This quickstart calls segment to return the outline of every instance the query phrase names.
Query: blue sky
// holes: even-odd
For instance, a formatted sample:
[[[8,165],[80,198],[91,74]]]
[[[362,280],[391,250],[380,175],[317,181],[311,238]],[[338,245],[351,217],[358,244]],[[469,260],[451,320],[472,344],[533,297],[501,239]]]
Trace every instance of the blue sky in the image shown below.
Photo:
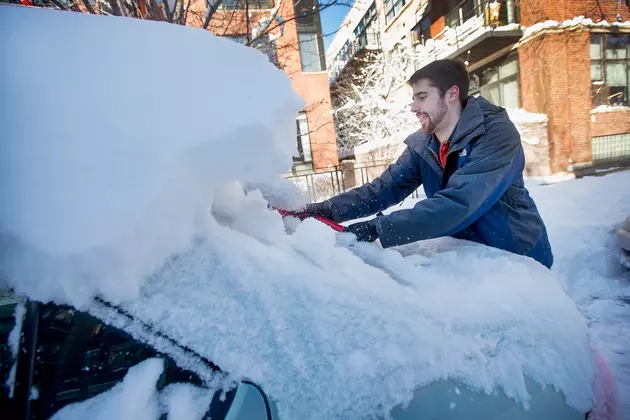
[[[348,5],[334,5],[322,11],[321,13],[322,31],[324,35],[324,48],[326,49],[334,37],[334,32],[338,29],[345,16],[349,10],[350,6],[353,2],[353,0],[340,0],[340,2],[348,3]],[[330,1],[326,1],[326,3],[330,3]],[[325,36],[330,33],[332,35]]]

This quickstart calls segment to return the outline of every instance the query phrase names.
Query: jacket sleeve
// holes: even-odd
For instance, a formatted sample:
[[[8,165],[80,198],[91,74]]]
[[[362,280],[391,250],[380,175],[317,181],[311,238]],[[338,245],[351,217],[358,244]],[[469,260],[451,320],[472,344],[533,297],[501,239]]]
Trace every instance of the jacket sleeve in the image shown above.
[[[506,118],[502,118],[487,127],[485,132],[472,149],[468,163],[453,173],[445,188],[432,197],[419,202],[411,209],[396,211],[387,216],[379,216],[376,224],[382,247],[390,247],[417,241],[451,235],[471,225],[494,205],[522,172],[524,168],[524,155],[519,134],[514,125]]]
[[[334,222],[342,222],[372,215],[402,201],[421,185],[420,169],[415,160],[420,157],[414,156],[414,152],[408,146],[397,161],[389,166],[380,177],[369,183],[334,197],[328,200],[332,211]]]

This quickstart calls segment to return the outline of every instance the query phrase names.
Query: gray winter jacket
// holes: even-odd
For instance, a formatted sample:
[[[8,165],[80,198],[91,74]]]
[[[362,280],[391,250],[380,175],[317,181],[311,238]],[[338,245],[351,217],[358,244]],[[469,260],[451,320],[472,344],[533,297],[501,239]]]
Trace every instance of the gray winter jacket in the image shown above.
[[[554,262],[545,226],[523,182],[524,156],[519,133],[503,108],[494,105],[483,98],[469,97],[450,140],[447,159],[443,170],[438,161],[439,143],[434,135],[426,135],[420,130],[405,139],[407,147],[399,159],[374,181],[328,200],[331,207],[334,221],[341,222],[376,214],[400,202],[423,184],[427,199],[420,201],[411,209],[394,211],[389,215],[378,215],[376,225],[381,243],[386,248],[420,240],[449,236],[475,241],[515,253],[532,257],[548,267]]]

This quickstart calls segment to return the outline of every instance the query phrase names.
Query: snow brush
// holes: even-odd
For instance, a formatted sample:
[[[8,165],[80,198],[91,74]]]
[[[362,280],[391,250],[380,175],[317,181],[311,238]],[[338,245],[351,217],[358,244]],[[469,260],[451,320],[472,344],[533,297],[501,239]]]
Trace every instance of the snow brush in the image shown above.
[[[316,220],[327,225],[334,230],[338,232],[345,232],[345,227],[332,221],[332,220],[325,218],[321,216],[313,216]],[[274,207],[272,208],[277,211],[283,217],[287,216],[291,216],[296,217],[302,220],[303,219],[311,216],[304,213],[296,212],[291,211]]]

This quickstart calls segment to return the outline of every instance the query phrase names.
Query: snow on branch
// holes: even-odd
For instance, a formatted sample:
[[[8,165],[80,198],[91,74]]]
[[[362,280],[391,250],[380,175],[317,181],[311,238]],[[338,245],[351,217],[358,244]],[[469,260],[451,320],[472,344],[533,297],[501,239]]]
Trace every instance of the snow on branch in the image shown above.
[[[252,41],[257,39],[268,30],[270,25],[273,21],[277,19],[278,15],[278,11],[279,11],[283,0],[278,0],[276,5],[271,11],[269,16],[261,18],[257,25],[252,29]]]
[[[411,98],[406,82],[415,69],[414,64],[416,53],[407,47],[399,46],[387,52],[370,52],[361,58],[356,58],[354,64],[358,70],[352,74],[350,72],[340,75],[331,86],[336,129],[338,137],[338,147],[341,152],[348,151],[363,143],[380,141],[391,137],[396,141],[401,141],[418,127],[409,109]]]
[[[630,30],[630,21],[622,22],[612,22],[602,21],[595,24],[592,19],[579,16],[562,22],[560,22],[553,20],[537,23],[525,29],[521,43],[525,42],[537,36],[547,32],[551,32],[559,30],[571,30],[589,28],[589,29],[598,28],[613,28]]]

